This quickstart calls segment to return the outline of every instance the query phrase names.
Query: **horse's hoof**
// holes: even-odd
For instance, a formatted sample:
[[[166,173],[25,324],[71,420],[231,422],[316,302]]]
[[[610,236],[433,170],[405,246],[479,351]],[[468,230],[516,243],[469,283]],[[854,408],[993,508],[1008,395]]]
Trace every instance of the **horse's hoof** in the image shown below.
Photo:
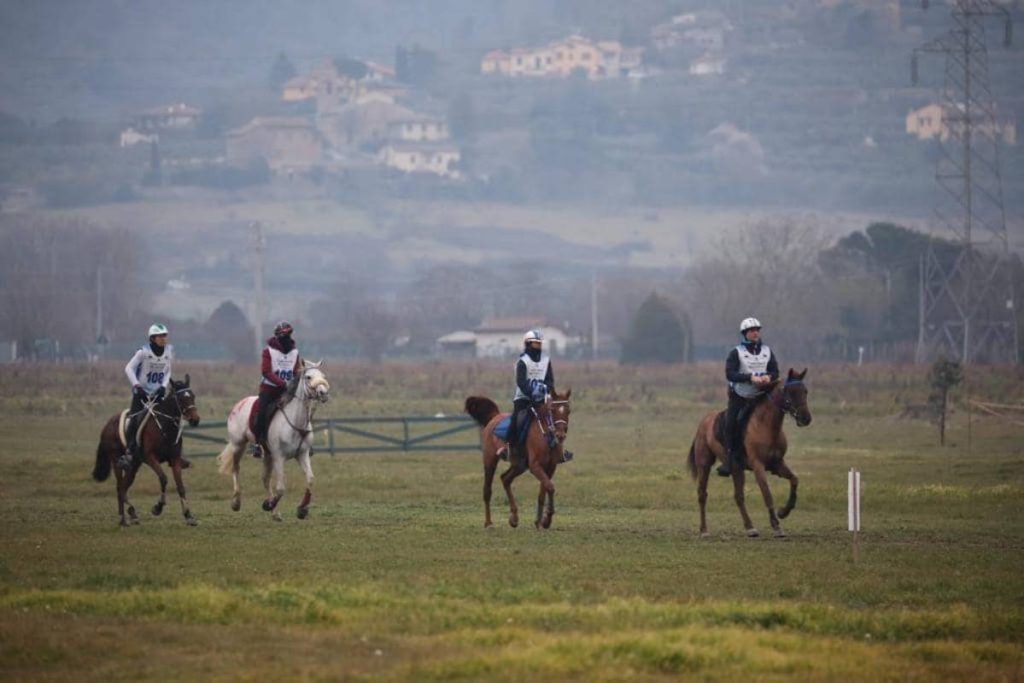
[[[495,527],[492,523],[488,522],[484,524],[484,530],[487,531],[493,531]]]
[[[698,538],[701,539],[706,539],[711,538],[711,534],[707,531],[703,531],[699,533]]]
[[[307,519],[309,512],[309,507],[297,507],[297,515],[298,519]]]
[[[281,516],[278,512],[274,512],[272,515],[272,519],[276,522],[282,522],[283,520]]]
[[[161,516],[164,506],[158,503],[153,506],[150,513],[154,516]]]
[[[129,521],[131,525],[140,525],[140,521],[139,517],[135,516],[132,516]]]
[[[195,517],[189,516],[185,518],[186,525],[193,527],[197,526],[198,525],[198,521]]]
[[[137,512],[134,506],[129,506],[127,510],[127,513],[130,518],[137,518]]]
[[[545,529],[550,529],[553,519],[553,515],[547,515],[541,522],[541,526]]]
[[[510,527],[514,528],[518,528],[519,521],[517,516],[510,516],[509,519],[509,523]]]
[[[274,506],[270,499],[265,499],[262,504],[262,510],[269,512],[273,510]]]
[[[122,518],[121,517],[119,524],[120,528],[127,528],[130,526],[126,519]]]
[[[790,514],[791,510],[790,508],[783,508],[777,512],[778,519],[785,519]]]
[[[230,504],[231,510],[236,512],[240,510],[241,506],[241,502],[240,499],[233,499]]]
[[[787,536],[783,529],[779,528],[773,530],[773,536],[776,538],[786,538]]]
[[[751,528],[746,530],[746,536],[749,538],[755,538],[761,536],[756,528]]]

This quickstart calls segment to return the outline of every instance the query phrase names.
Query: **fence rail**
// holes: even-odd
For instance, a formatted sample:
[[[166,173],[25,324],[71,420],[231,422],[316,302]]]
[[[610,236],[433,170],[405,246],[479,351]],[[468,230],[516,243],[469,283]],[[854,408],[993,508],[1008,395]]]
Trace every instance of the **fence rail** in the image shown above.
[[[462,416],[431,417],[427,416],[406,416],[402,417],[370,417],[322,418],[313,420],[313,433],[326,433],[326,439],[317,439],[313,449],[333,455],[348,453],[437,452],[475,450],[480,447],[475,432],[477,425],[472,419]],[[203,423],[196,428],[186,427],[182,437],[196,441],[223,444],[225,440],[226,421]],[[191,457],[214,457],[218,452],[186,452]],[[455,439],[465,432],[472,432],[473,439]],[[219,432],[214,436],[210,431]]]

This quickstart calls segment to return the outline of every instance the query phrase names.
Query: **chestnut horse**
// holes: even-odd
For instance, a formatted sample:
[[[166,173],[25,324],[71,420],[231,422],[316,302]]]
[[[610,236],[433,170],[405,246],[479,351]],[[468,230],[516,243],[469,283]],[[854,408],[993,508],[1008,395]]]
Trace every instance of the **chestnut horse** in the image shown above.
[[[160,497],[150,511],[155,517],[161,514],[166,502],[167,478],[159,464],[163,461],[170,465],[186,523],[193,527],[198,523],[190,510],[182,477],[181,459],[182,453],[182,418],[186,419],[191,426],[197,426],[201,420],[195,405],[195,396],[190,387],[190,378],[187,373],[183,382],[171,380],[170,391],[161,401],[146,405],[150,417],[139,431],[141,461],[137,457],[126,471],[115,464],[125,449],[120,433],[120,413],[111,417],[102,429],[92,476],[97,482],[105,481],[113,468],[116,479],[120,527],[139,523],[139,517],[126,496],[143,461],[155,472],[160,484]]]
[[[791,368],[784,382],[778,380],[770,385],[767,394],[752,409],[737,457],[745,467],[732,466],[735,499],[748,537],[758,536],[745,507],[744,494],[744,469],[752,470],[765,502],[774,536],[785,537],[778,519],[787,517],[796,504],[798,479],[784,461],[788,443],[782,428],[785,414],[791,415],[799,427],[807,426],[812,420],[807,403],[807,390],[803,381],[807,371],[806,367],[802,373],[795,373]],[[705,508],[709,475],[716,459],[725,460],[724,447],[716,435],[716,423],[725,418],[723,413],[708,413],[701,421],[688,455],[688,464],[691,474],[698,482],[698,497],[700,508],[700,537],[708,537]],[[767,480],[766,471],[790,481],[789,497],[784,507],[776,513]]]
[[[563,461],[563,447],[571,411],[571,388],[563,396],[553,390],[547,400],[533,409],[534,415],[522,446],[516,445],[510,448],[510,467],[500,476],[510,505],[509,525],[514,528],[519,524],[518,507],[511,488],[513,480],[528,469],[540,482],[535,523],[538,529],[550,527],[554,513],[554,487],[552,480],[557,465]],[[494,475],[499,463],[498,451],[503,443],[492,433],[504,415],[489,397],[471,396],[465,400],[465,410],[481,427],[481,448],[483,456],[484,474],[483,497],[485,505],[485,529],[492,526],[490,502]]]

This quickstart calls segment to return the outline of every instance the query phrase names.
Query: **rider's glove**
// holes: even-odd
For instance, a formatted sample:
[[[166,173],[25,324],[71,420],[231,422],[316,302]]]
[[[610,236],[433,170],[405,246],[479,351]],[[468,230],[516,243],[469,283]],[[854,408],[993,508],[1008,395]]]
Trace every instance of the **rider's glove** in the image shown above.
[[[154,400],[159,401],[164,398],[166,392],[165,387],[161,386],[153,393]]]

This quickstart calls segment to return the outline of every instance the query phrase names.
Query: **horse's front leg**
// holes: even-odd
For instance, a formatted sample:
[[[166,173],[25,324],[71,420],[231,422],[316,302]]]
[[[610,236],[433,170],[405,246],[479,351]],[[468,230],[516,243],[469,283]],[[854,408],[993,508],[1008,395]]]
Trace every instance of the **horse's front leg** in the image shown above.
[[[700,538],[706,538],[710,536],[708,529],[706,517],[706,507],[708,483],[712,467],[714,463],[714,458],[710,452],[706,452],[704,458],[696,457],[696,464],[698,468],[698,498],[700,513],[700,527],[699,534]]]
[[[513,481],[517,477],[525,470],[514,463],[501,475],[501,480],[506,493],[510,509],[509,522],[510,526],[514,528],[518,526],[519,521],[517,504],[511,486]]]
[[[124,500],[130,524],[135,525],[140,524],[140,519],[134,506],[131,502],[128,496],[129,491],[134,482],[142,463],[137,462],[133,462],[132,465],[124,476],[125,480],[124,493]]]
[[[538,522],[540,527],[544,529],[550,528],[555,510],[554,509],[554,491],[547,492],[546,495],[542,487],[540,497],[538,501]],[[545,471],[550,481],[553,477],[557,464],[552,463]],[[542,503],[546,497],[546,506],[542,508]]]
[[[264,480],[267,487],[268,497],[263,504],[263,509],[272,513],[272,518],[276,521],[282,521],[282,517],[276,509],[277,506],[283,496],[285,483],[284,474],[284,456],[277,452],[273,451],[269,454],[265,454],[264,458],[272,461],[265,466],[265,471]],[[270,476],[272,470],[275,481],[275,488],[271,491],[270,484]]]
[[[764,466],[760,461],[755,459],[752,466],[756,481],[760,489],[769,514],[770,523],[774,537],[785,537],[785,534],[781,527],[775,511],[773,499],[768,482]]]
[[[127,501],[127,488],[126,484],[127,474],[123,472],[122,468],[112,462],[112,466],[115,476],[116,492],[118,504],[119,525],[122,527],[129,527],[129,522],[125,515],[125,508]]]
[[[299,454],[298,459],[301,468],[306,478],[306,489],[302,500],[297,509],[297,515],[299,519],[304,519],[308,516],[311,499],[314,478],[309,451],[305,450]]]
[[[790,488],[789,495],[786,503],[783,508],[778,511],[778,517],[781,519],[786,518],[795,507],[797,500],[798,477],[788,468],[784,461],[780,460],[777,464],[776,469],[776,475],[789,480]]]
[[[198,522],[191,512],[189,506],[183,481],[180,456],[173,459],[171,465],[172,473],[182,509],[182,513],[187,525],[192,526],[196,526]]]
[[[735,463],[732,469],[732,474],[734,486],[734,499],[739,509],[747,537],[756,537],[760,534],[753,525],[745,506],[744,488],[745,480],[745,473],[742,463]]]
[[[160,486],[160,495],[157,501],[150,512],[155,516],[159,516],[162,512],[166,503],[166,491],[168,480],[154,453],[150,451],[144,451],[144,462],[154,471],[158,478]]]

